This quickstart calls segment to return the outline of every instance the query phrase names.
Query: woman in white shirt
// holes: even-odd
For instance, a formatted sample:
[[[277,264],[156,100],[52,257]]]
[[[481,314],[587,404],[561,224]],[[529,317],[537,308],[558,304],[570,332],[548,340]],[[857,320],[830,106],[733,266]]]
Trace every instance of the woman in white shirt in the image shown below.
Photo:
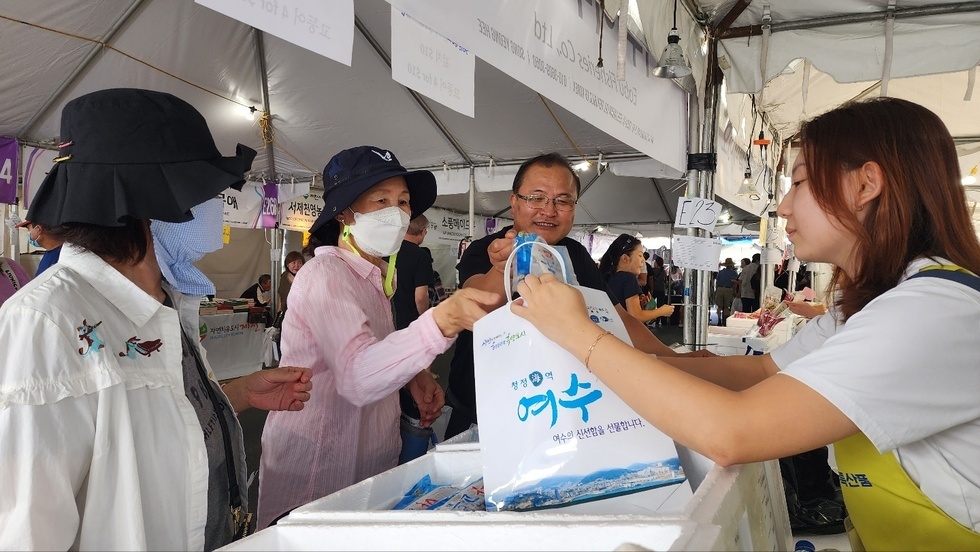
[[[302,367],[262,370],[218,387],[198,338],[198,297],[188,297],[162,280],[148,220],[182,223],[192,219],[191,209],[230,187],[240,186],[256,152],[240,145],[236,156],[221,157],[203,118],[191,105],[171,95],[147,90],[115,89],[90,93],[70,101],[62,111],[61,154],[32,201],[27,217],[66,243],[57,264],[26,285],[0,307],[0,438],[0,550],[197,550],[218,548],[243,535],[249,524],[243,444],[236,413],[247,408],[299,410],[309,397],[311,371]]]
[[[921,106],[891,97],[843,105],[802,125],[802,149],[793,167],[791,189],[777,208],[799,259],[835,264],[831,288],[837,299],[830,313],[815,318],[794,339],[768,356],[654,360],[608,335],[587,319],[579,294],[550,277],[528,278],[519,290],[528,303],[511,308],[580,359],[639,413],[679,442],[724,465],[779,458],[834,443],[845,500],[858,537],[870,549],[980,549],[980,347],[975,336],[980,324],[980,249],[965,201],[953,140],[939,117]]]

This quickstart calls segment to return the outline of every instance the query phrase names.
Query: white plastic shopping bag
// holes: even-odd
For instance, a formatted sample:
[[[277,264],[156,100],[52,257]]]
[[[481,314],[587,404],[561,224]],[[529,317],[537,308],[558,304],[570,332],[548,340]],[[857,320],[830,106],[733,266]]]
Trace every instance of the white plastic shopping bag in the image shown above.
[[[551,507],[681,483],[685,479],[673,441],[634,412],[575,357],[545,337],[529,323],[510,312],[509,302],[477,322],[474,328],[475,380],[487,510],[522,510]],[[576,287],[583,294],[592,320],[629,344],[628,333],[605,291]]]

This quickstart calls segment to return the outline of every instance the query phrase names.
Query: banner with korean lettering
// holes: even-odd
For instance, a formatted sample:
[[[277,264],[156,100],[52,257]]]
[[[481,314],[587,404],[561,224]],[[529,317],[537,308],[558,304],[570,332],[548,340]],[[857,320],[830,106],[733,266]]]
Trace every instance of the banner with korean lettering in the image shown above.
[[[0,136],[0,203],[13,204],[17,203],[18,165],[18,160],[19,146],[16,138]]]
[[[312,190],[309,193],[283,202],[280,206],[281,212],[280,229],[307,232],[322,211],[324,204],[322,191]]]
[[[574,356],[543,336],[533,325],[510,312],[509,302],[475,323],[473,335],[477,405],[483,461],[487,510],[525,510],[552,507],[641,491],[671,493],[669,487],[685,480],[673,440],[641,418]],[[628,344],[632,341],[605,291],[576,287],[583,295],[592,320]]]
[[[616,54],[619,19],[614,22],[600,16],[600,2],[556,2],[552,0],[427,0],[423,2],[406,0],[388,0],[395,7],[405,10],[420,21],[508,75],[555,102],[601,130],[657,160],[681,172],[686,171],[687,93],[670,80],[653,77],[650,73],[656,62],[642,44],[630,36],[627,43],[625,80],[617,80]],[[600,25],[606,26],[601,38],[603,51],[608,52],[605,67],[599,68],[596,54]]]

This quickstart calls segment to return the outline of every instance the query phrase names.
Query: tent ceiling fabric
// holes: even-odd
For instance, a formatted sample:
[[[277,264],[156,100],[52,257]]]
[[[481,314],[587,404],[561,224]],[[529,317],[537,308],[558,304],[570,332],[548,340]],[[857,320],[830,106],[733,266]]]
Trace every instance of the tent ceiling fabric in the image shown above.
[[[287,151],[275,150],[277,172],[299,176],[322,168],[333,152],[364,143],[393,148],[406,165],[421,166],[464,163],[463,159],[423,112],[406,89],[391,79],[390,68],[360,33],[355,33],[352,66],[348,67],[266,34],[264,40],[272,116],[276,140]],[[205,114],[223,152],[241,141],[261,151],[254,165],[260,172],[266,165],[258,125],[242,116],[246,109],[188,85],[109,50],[100,53],[30,132],[22,136],[20,130],[95,44],[0,19],[0,47],[17,63],[0,77],[0,90],[14,101],[4,107],[0,133],[31,141],[46,141],[57,137],[61,107],[70,99],[99,88],[136,86],[166,91],[186,99]],[[146,0],[110,42],[112,46],[213,92],[262,109],[262,96],[251,28],[187,0]],[[477,59],[475,120],[430,101],[429,105],[475,162],[526,158],[547,151],[558,151],[574,159],[579,155],[560,130],[536,92]],[[131,4],[112,0],[70,0],[51,6],[27,0],[3,3],[0,14],[87,37],[99,38]],[[598,130],[561,107],[548,103],[583,154],[635,153],[634,149]],[[356,16],[386,50],[390,52],[390,6],[384,0],[360,0],[355,3]]]
[[[773,29],[768,49],[763,102],[759,107],[784,139],[795,133],[801,121],[862,95],[879,96],[878,84],[883,75],[885,47],[885,20],[794,30],[780,30],[780,26],[818,18],[865,16],[887,10],[887,0],[780,0],[776,2],[751,2],[731,24],[731,29],[761,25],[765,5],[771,8]],[[980,16],[979,3],[944,0],[897,0],[897,10],[913,10],[929,6],[946,9],[961,6],[957,13],[895,19],[888,94],[923,104],[941,116],[955,137],[980,137],[980,118],[977,107],[980,91],[975,92],[973,101],[964,101],[969,69],[980,63]],[[751,119],[751,104],[743,94],[760,92],[763,81],[760,65],[762,37],[754,36],[719,40],[719,62],[725,74],[728,110],[732,124],[740,131],[742,119]],[[671,22],[664,18],[664,0],[636,0],[644,17],[642,24],[649,38],[665,35]],[[710,26],[719,24],[730,11],[740,4],[740,0],[699,0],[695,3]],[[687,56],[695,62],[703,58],[699,44],[681,40]],[[804,86],[804,58],[811,64],[808,86]],[[687,13],[682,26],[693,26]],[[741,135],[742,147],[752,138]],[[961,147],[961,154],[976,150]]]
[[[268,174],[270,166],[258,121],[247,120],[248,105],[263,109],[262,77],[258,63],[256,37],[251,27],[187,0],[66,0],[53,4],[28,0],[4,1],[0,15],[98,41],[111,34],[104,49],[99,44],[0,18],[0,48],[5,54],[4,70],[0,75],[0,90],[5,101],[0,112],[0,135],[10,135],[31,143],[57,144],[61,109],[69,100],[89,92],[110,87],[137,87],[169,92],[188,101],[205,115],[220,151],[230,154],[239,141],[259,151],[252,172]],[[594,160],[599,153],[627,158],[648,158],[478,58],[476,62],[475,118],[469,118],[428,99],[427,104],[465,152],[461,155],[405,88],[391,79],[391,70],[363,33],[355,30],[351,67],[335,62],[270,35],[262,35],[274,139],[275,173],[303,178],[321,170],[331,156],[342,149],[365,143],[391,148],[408,167],[464,166],[468,157],[483,171],[491,158],[496,163],[523,160],[544,152],[557,151],[576,161],[582,153]],[[624,197],[601,191],[604,181],[592,190],[588,208],[621,221],[662,220],[662,213],[643,210],[660,200],[654,194],[638,202],[633,194]],[[357,20],[385,51],[390,53],[390,6],[385,0],[359,0],[354,4]],[[509,191],[482,191],[479,179],[475,202],[477,214],[491,215],[507,208]],[[435,206],[466,212],[469,206],[467,195],[441,195]],[[446,191],[468,190],[468,183],[454,182]],[[127,58],[112,47],[154,66],[159,70]],[[549,111],[549,107],[575,144],[571,144]],[[169,72],[204,89],[187,84],[160,71]],[[682,190],[666,191],[674,203]],[[600,199],[616,207],[592,206]]]
[[[775,1],[712,0],[680,0],[688,8],[677,22],[683,38],[681,44],[697,75],[703,79],[704,56],[689,11],[698,10],[698,18],[710,27],[718,26],[732,10],[747,4],[728,29],[761,26],[766,5],[771,9],[772,23],[764,81],[761,68],[762,36],[724,38],[719,41],[719,64],[724,70],[727,93],[722,99],[719,133],[726,140],[733,140],[742,151],[756,136],[749,133],[753,119],[763,112],[767,123],[781,141],[796,135],[801,122],[853,99],[878,96],[884,71],[886,22],[882,19],[802,29],[817,18],[872,18],[887,9],[888,0],[783,0]],[[980,151],[980,90],[973,91],[972,100],[965,100],[971,71],[980,61],[980,3],[944,0],[897,0],[893,36],[893,51],[886,93],[922,104],[939,115],[957,140],[961,170],[965,175],[978,161],[972,154]],[[652,50],[656,43],[662,44],[671,24],[668,3],[663,0],[637,0],[642,25]],[[903,17],[927,8],[939,11],[957,8],[955,13],[917,17]],[[726,188],[737,175],[734,169],[728,179],[716,178],[716,193],[725,197]],[[729,198],[747,210],[758,212],[764,207],[764,200],[749,206],[743,198]],[[723,165],[722,145],[719,141],[719,166]],[[755,111],[749,94],[755,94]],[[765,81],[765,92],[756,95]],[[802,27],[788,30],[788,24]]]

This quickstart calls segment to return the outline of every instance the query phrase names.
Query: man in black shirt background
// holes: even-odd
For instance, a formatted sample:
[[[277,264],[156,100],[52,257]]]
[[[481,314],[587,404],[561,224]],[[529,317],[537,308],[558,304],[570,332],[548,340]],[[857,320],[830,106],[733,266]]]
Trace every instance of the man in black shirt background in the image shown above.
[[[428,249],[420,246],[427,232],[428,220],[423,214],[411,221],[396,258],[397,287],[392,298],[396,330],[405,328],[429,308],[428,287],[434,283],[432,256]]]
[[[531,159],[522,164],[515,176],[510,203],[514,225],[475,241],[467,247],[457,267],[461,288],[470,287],[494,292],[504,298],[504,265],[514,246],[514,239],[519,231],[534,233],[551,245],[563,246],[567,249],[579,286],[608,291],[594,260],[583,245],[567,236],[573,225],[576,205],[581,188],[579,179],[564,157],[556,153],[548,153]],[[476,406],[472,333],[465,330],[458,335],[449,378],[447,403],[454,408],[445,434],[449,438],[469,428],[476,421]],[[675,352],[658,340],[643,324],[616,305],[635,347],[642,351],[663,356],[678,356]],[[691,355],[703,356],[706,351],[697,351]]]

